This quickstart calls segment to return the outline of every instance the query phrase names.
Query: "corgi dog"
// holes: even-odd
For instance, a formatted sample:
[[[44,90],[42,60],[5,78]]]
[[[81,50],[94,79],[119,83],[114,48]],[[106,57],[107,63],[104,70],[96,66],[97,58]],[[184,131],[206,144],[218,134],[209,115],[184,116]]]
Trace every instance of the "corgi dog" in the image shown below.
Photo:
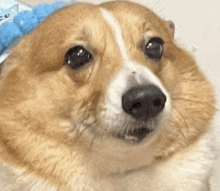
[[[0,191],[134,191],[209,191],[209,182],[214,156],[214,147],[210,144],[211,128],[211,123],[215,113],[215,100],[212,86],[201,71],[192,55],[177,44],[174,38],[174,24],[170,21],[163,20],[150,10],[138,4],[127,1],[115,1],[96,5],[84,3],[77,3],[61,9],[50,16],[32,32],[24,37],[12,47],[9,56],[2,65],[0,85],[0,187]]]

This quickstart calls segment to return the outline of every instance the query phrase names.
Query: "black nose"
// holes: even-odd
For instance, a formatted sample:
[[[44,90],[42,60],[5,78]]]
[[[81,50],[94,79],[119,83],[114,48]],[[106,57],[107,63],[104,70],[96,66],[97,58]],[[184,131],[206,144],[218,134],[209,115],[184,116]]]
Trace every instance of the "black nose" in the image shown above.
[[[166,97],[160,89],[154,85],[148,85],[146,86],[139,86],[133,87],[126,92],[122,97],[122,106],[125,112],[134,117],[135,118],[139,119],[146,120],[157,115],[158,114],[162,111],[165,105],[166,99]]]

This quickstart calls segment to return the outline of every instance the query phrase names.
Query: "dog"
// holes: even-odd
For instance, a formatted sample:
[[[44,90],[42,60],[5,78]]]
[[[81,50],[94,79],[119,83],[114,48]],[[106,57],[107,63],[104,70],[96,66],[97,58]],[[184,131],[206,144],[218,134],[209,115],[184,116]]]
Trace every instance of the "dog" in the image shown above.
[[[172,21],[167,21],[159,17],[149,9],[138,4],[127,1],[115,1],[96,5],[84,3],[77,3],[61,9],[50,16],[32,32],[25,36],[12,47],[9,56],[3,64],[1,72],[0,89],[0,144],[1,178],[0,191],[7,191],[22,190],[29,191],[104,191],[132,191],[136,190],[145,191],[209,191],[209,182],[214,156],[214,147],[210,144],[211,124],[216,111],[213,88],[200,69],[192,55],[186,50],[178,45],[174,37],[175,26]]]

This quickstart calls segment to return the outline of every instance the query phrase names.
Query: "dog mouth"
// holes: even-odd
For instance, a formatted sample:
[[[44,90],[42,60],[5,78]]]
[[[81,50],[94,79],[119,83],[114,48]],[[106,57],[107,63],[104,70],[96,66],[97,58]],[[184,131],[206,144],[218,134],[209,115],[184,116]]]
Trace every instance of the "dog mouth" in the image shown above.
[[[130,130],[125,133],[121,134],[117,134],[116,136],[121,139],[122,139],[127,142],[129,143],[136,144],[134,143],[139,143],[147,136],[154,131],[152,130],[154,129],[151,129],[147,127],[141,127],[139,128]]]

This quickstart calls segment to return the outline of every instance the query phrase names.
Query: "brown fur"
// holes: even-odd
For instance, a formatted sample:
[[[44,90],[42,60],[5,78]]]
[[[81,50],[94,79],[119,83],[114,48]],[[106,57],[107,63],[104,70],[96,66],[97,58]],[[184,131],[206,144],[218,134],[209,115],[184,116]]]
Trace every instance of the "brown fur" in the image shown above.
[[[22,169],[25,173],[56,186],[62,190],[84,190],[79,188],[81,179],[88,177],[95,180],[102,179],[107,180],[130,169],[136,169],[166,161],[174,154],[180,152],[184,157],[202,135],[209,131],[209,126],[215,111],[215,103],[211,86],[198,67],[195,61],[189,53],[178,46],[173,38],[174,27],[154,14],[149,10],[139,5],[126,2],[104,3],[99,6],[87,4],[77,4],[60,10],[51,16],[34,31],[15,45],[11,54],[4,64],[1,76],[0,97],[0,160],[8,166],[15,168]],[[100,7],[107,9],[116,17],[121,27],[126,46],[129,47],[129,57],[147,67],[157,75],[170,94],[172,107],[171,111],[166,122],[160,124],[158,133],[153,137],[151,141],[143,145],[130,146],[109,135],[109,129],[102,125],[99,113],[105,109],[105,97],[108,86],[122,66],[121,57],[109,26],[103,19],[100,11]],[[86,46],[93,54],[94,61],[83,69],[74,71],[63,64],[66,51],[70,48],[78,44]],[[157,35],[164,39],[164,56],[158,65],[144,55],[141,48],[146,36]],[[79,127],[90,117],[93,121],[88,123],[89,128],[85,128],[82,133]],[[143,149],[147,149],[148,156],[143,153]],[[82,185],[91,185],[84,180]],[[72,181],[73,177],[77,177],[74,185]],[[109,146],[111,142],[115,147]]]

